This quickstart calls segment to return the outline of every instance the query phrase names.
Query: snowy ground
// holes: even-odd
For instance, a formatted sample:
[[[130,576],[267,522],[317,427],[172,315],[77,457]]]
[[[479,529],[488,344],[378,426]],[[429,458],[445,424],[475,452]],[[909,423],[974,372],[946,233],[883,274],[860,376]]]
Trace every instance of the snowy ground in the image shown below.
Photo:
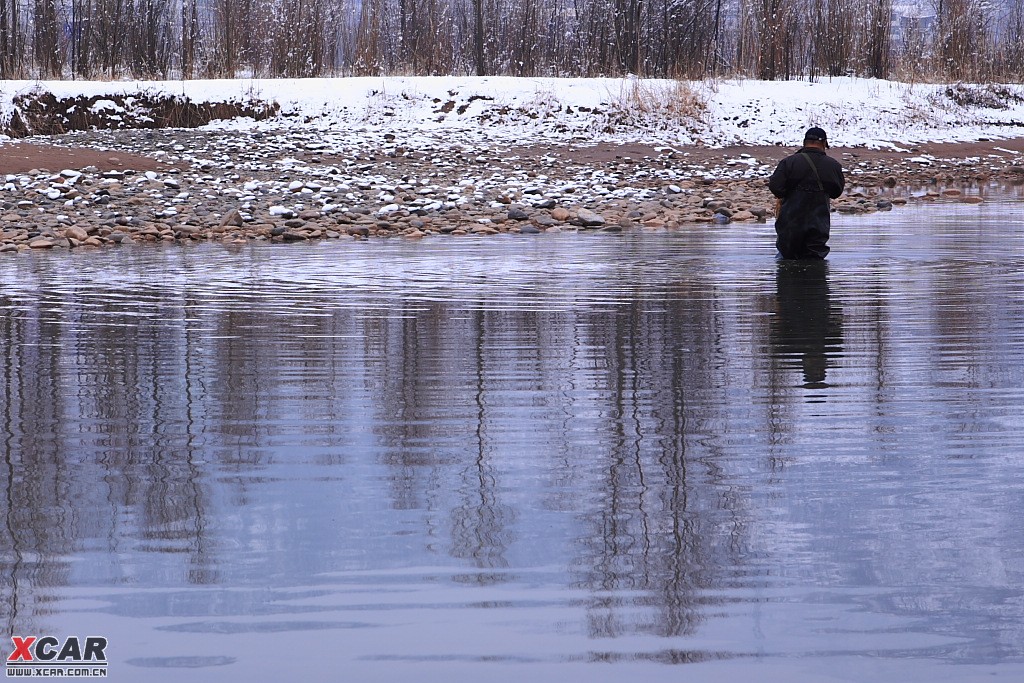
[[[670,145],[793,145],[808,126],[815,125],[828,129],[834,146],[889,148],[920,142],[951,142],[1013,137],[1024,134],[1024,88],[1017,86],[980,86],[917,84],[847,78],[810,82],[712,81],[689,83],[660,80],[620,79],[571,79],[438,77],[340,78],[336,79],[137,82],[77,82],[5,81],[0,84],[0,122],[10,118],[15,96],[39,89],[50,91],[60,98],[78,95],[103,96],[164,93],[186,97],[195,102],[243,101],[255,98],[280,104],[281,119],[256,123],[250,120],[215,122],[210,129],[277,130],[283,125],[337,133],[401,131],[405,138],[418,135],[433,139],[457,139],[465,143],[581,140],[606,141],[642,141]],[[93,107],[117,107],[112,102],[100,100]]]

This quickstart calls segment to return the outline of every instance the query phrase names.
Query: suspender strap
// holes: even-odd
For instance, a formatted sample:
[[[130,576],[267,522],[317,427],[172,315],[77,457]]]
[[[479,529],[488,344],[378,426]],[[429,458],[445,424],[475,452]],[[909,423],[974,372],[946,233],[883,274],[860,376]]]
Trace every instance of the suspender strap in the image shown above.
[[[825,192],[819,173],[817,169],[810,156],[806,153],[801,152],[800,155],[806,159],[812,170],[817,181],[818,186],[820,191]]]

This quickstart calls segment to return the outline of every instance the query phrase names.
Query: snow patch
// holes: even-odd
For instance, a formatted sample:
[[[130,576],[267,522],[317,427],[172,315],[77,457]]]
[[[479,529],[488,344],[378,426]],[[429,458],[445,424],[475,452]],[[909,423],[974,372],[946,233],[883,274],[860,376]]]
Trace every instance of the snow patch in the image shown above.
[[[0,92],[0,121],[10,119],[14,97],[35,90],[50,91],[59,98],[80,96],[101,97],[91,109],[119,113],[110,97],[119,96],[130,108],[133,96],[164,94],[185,97],[196,103],[232,102],[254,97],[281,105],[278,117],[258,122],[250,118],[211,122],[206,128],[217,130],[273,131],[298,125],[323,133],[323,149],[336,148],[335,138],[369,134],[411,143],[417,138],[456,140],[470,147],[551,142],[640,142],[670,148],[692,145],[798,145],[806,128],[819,125],[828,131],[832,145],[896,148],[901,143],[974,141],[978,139],[1017,137],[1024,122],[1024,91],[1018,86],[972,86],[941,84],[915,84],[853,78],[773,82],[737,80],[683,82],[659,79],[613,78],[412,77],[355,77],[330,79],[212,80],[157,82],[5,81]]]

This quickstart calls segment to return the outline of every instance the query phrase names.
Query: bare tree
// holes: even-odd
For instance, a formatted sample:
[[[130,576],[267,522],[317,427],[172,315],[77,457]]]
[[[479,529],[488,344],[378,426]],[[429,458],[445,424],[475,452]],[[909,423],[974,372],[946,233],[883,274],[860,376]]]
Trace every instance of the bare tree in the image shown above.
[[[56,6],[54,0],[34,0],[34,50],[36,63],[41,77],[48,78],[55,78],[60,76],[62,68],[62,57],[58,43],[59,35]]]
[[[477,76],[483,76],[488,75],[488,69],[484,47],[485,43],[484,29],[485,25],[484,18],[484,0],[472,0],[473,32],[474,60]]]
[[[134,76],[154,78],[167,74],[170,55],[170,9],[168,0],[137,0],[132,16],[130,53],[131,51],[130,68]]]
[[[356,31],[356,44],[353,67],[357,74],[377,74],[387,70],[387,66],[382,57],[385,37],[384,32],[386,24],[386,0],[363,0],[360,11],[360,16]]]
[[[1000,49],[1000,57],[1001,73],[1016,74],[1018,80],[1024,78],[1024,4],[1016,1],[1007,16]]]
[[[325,0],[282,0],[277,6],[276,20],[274,26],[271,66],[271,71],[275,76],[292,77],[311,77],[320,75],[324,72],[326,48],[325,25],[327,17]]]
[[[814,0],[813,13],[813,66],[822,69],[829,76],[841,76],[851,70],[851,58],[854,50],[853,39],[853,14],[860,9],[848,0]]]
[[[786,77],[792,73],[794,49],[793,38],[795,33],[792,29],[794,17],[792,7],[794,0],[750,0],[742,5],[743,21],[741,28],[743,33],[737,58],[739,67],[744,70],[750,70],[761,80],[775,80]]]
[[[18,0],[0,0],[0,77],[7,78],[15,78],[21,71],[23,38],[21,31]]]
[[[937,54],[940,61],[939,65],[940,71],[955,80],[977,75],[979,55],[984,54],[983,48],[986,38],[983,16],[978,3],[974,0],[938,0],[938,31],[936,35],[938,46]]]
[[[98,61],[98,67],[110,77],[115,77],[122,66],[122,51],[127,33],[126,29],[132,17],[132,4],[127,0],[95,0],[95,7],[90,27],[89,37],[93,40],[94,53]]]
[[[891,0],[0,0],[0,77],[38,76],[180,77],[259,75],[295,77],[345,73],[373,74],[402,73],[431,75],[454,73],[579,76],[632,74],[665,77],[701,77],[711,74],[747,75],[767,80],[852,74],[881,78],[1021,79],[1024,72],[1024,4],[1019,0],[925,0],[913,6]]]
[[[866,10],[867,19],[864,35],[865,75],[875,78],[885,79],[889,77],[891,64],[892,34],[892,19],[893,13],[892,0],[868,0],[869,4]]]
[[[190,79],[195,75],[197,62],[197,50],[200,37],[200,31],[198,9],[198,0],[183,0],[181,7],[181,52],[180,61],[183,78]]]
[[[615,47],[618,65],[622,71],[639,75],[644,75],[641,35],[643,14],[645,7],[644,0],[614,0],[612,12],[614,24]]]
[[[71,75],[87,77],[91,74],[92,59],[91,54],[92,41],[90,36],[91,30],[93,7],[91,0],[71,0],[71,6],[69,46],[70,55]]]
[[[243,19],[239,8],[240,0],[214,0],[213,5],[214,33],[214,48],[215,60],[211,67],[213,71],[212,75],[220,75],[233,78],[237,75],[239,36],[242,30]]]

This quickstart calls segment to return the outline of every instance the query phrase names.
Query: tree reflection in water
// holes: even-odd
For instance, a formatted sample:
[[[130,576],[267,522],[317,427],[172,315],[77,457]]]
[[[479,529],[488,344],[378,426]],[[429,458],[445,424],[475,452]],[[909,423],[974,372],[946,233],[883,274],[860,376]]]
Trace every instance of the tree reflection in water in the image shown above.
[[[293,283],[294,251],[252,250],[252,262],[229,252],[205,251],[193,275],[189,252],[173,250],[97,255],[89,263],[125,258],[93,276],[89,289],[45,260],[14,260],[0,303],[0,429],[5,477],[0,565],[0,607],[10,633],[44,630],[68,585],[88,594],[169,587],[174,594],[203,585],[189,601],[198,616],[257,619],[283,607],[264,587],[315,589],[334,596],[424,588],[423,629],[434,627],[433,588],[456,591],[451,626],[473,628],[478,604],[518,606],[538,595],[540,628],[591,638],[552,642],[552,655],[685,662],[717,656],[663,640],[712,633],[719,623],[741,631],[772,596],[774,582],[813,586],[816,572],[848,571],[850,587],[879,589],[859,575],[861,554],[846,552],[847,539],[858,537],[882,575],[896,567],[910,576],[932,561],[930,579],[957,593],[933,548],[953,537],[965,550],[958,563],[984,538],[1001,558],[1018,551],[1008,532],[1011,493],[987,485],[1009,477],[996,461],[972,489],[930,452],[1003,454],[1019,442],[1019,310],[1019,270],[1011,263],[999,275],[1006,292],[980,304],[970,298],[993,274],[967,259],[929,271],[890,260],[829,271],[829,265],[718,258],[721,272],[708,267],[707,253],[729,234],[583,238],[563,246],[571,260],[600,247],[593,261],[560,271],[563,253],[547,258],[552,240],[513,267],[524,242],[444,242],[466,251],[418,260],[429,246],[378,245],[369,255],[335,245],[301,252],[312,260],[303,285]],[[858,465],[901,449],[916,454],[898,461],[909,496],[921,489],[914,537],[885,525],[915,510],[877,516],[905,499],[891,495],[891,478]],[[935,294],[892,300],[902,283],[888,268]],[[862,478],[845,480],[831,459],[839,446]],[[232,608],[208,606],[206,593],[245,594]],[[826,514],[853,490],[856,515]],[[383,624],[385,610],[359,599],[368,620]],[[156,596],[145,608],[162,620],[171,609]],[[964,499],[947,519],[946,485]],[[468,271],[449,283],[449,269],[463,255]],[[151,272],[176,272],[177,281],[152,284]],[[744,630],[733,651],[760,647]],[[394,631],[381,629],[381,647],[392,649]],[[956,526],[972,509],[980,513],[973,526]],[[885,546],[903,551],[902,563],[893,564]],[[845,343],[851,348],[848,364],[837,361]]]

